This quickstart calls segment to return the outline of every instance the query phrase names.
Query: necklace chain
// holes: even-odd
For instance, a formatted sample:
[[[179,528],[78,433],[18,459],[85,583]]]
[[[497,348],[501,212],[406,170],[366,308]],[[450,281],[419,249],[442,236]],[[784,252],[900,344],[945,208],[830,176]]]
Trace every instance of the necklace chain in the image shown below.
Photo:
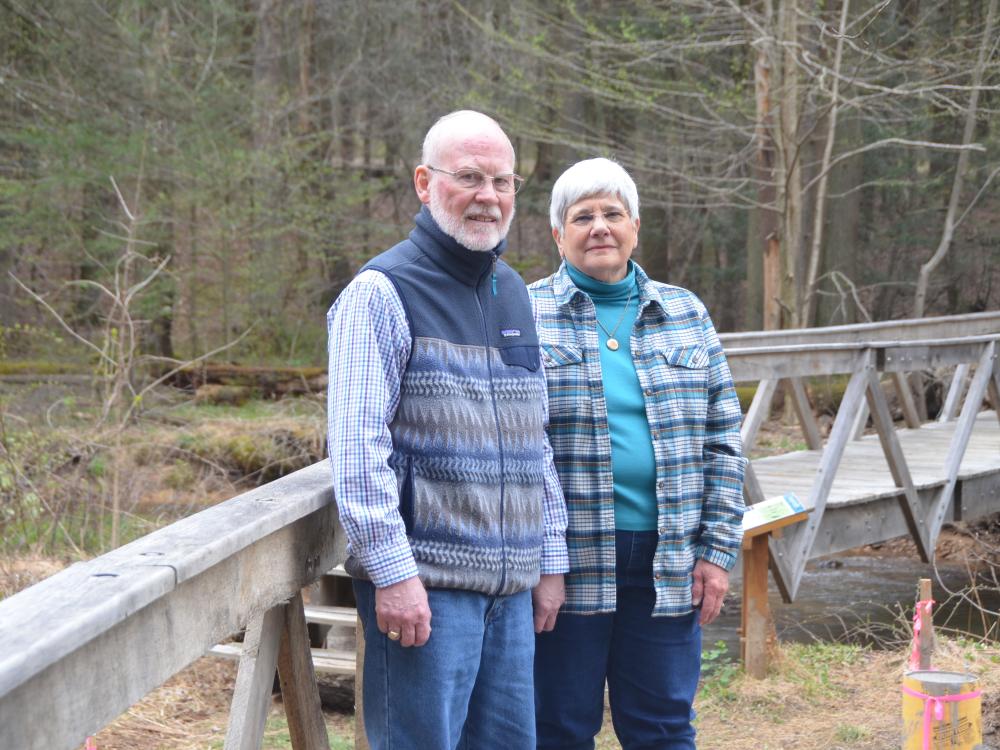
[[[598,325],[607,337],[606,345],[609,350],[616,351],[619,347],[619,343],[615,337],[617,331],[625,317],[635,288],[635,284],[633,284],[630,289],[622,312],[614,328],[610,331],[603,325],[597,316],[595,311],[595,319]]]

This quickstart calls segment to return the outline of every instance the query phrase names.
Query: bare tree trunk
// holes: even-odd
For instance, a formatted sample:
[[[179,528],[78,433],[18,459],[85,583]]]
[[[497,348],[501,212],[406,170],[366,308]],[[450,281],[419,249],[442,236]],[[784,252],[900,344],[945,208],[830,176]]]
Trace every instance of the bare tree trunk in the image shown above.
[[[254,178],[253,202],[254,230],[251,239],[254,273],[262,281],[251,285],[250,303],[254,313],[267,317],[278,314],[277,305],[270,302],[280,295],[280,277],[284,259],[280,257],[280,244],[273,230],[277,212],[281,210],[280,172],[275,151],[279,133],[278,117],[281,110],[281,4],[279,0],[257,0],[256,25],[253,50],[253,141],[256,163]]]
[[[954,176],[950,198],[939,245],[930,259],[922,265],[919,272],[914,303],[914,317],[921,317],[925,314],[926,300],[930,275],[946,256],[952,244],[956,222],[956,216],[965,175],[968,169],[969,151],[963,148],[959,153]],[[998,0],[990,0],[976,64],[973,73],[969,105],[967,110],[962,140],[962,146],[968,146],[972,141],[975,128],[980,88],[982,84],[984,70],[991,45],[995,42],[993,36]]]
[[[862,191],[855,188],[863,182],[863,168],[862,157],[852,157],[831,169],[824,211],[823,247],[820,256],[820,265],[814,290],[816,297],[813,325],[826,325],[858,322],[869,317],[871,303],[867,299],[861,298],[867,306],[863,309],[853,295],[845,294],[847,290],[845,278],[839,278],[840,284],[832,285],[840,293],[837,297],[821,295],[821,280],[825,274],[836,271],[855,285],[865,281],[869,272],[867,253],[859,249],[859,236],[862,223]],[[846,152],[861,145],[862,133],[861,121],[854,117],[845,117],[843,111],[838,118],[836,151]]]
[[[779,150],[782,193],[779,198],[783,207],[783,222],[780,247],[781,295],[783,312],[787,314],[784,327],[796,327],[800,324],[798,312],[802,309],[803,286],[798,261],[802,246],[803,216],[803,200],[800,132],[799,73],[796,57],[799,46],[799,0],[782,0],[779,16],[780,34],[782,45],[782,72],[780,92],[780,131]]]
[[[772,39],[762,38],[758,40],[758,49],[754,67],[755,81],[757,158],[756,163],[760,187],[758,191],[758,217],[755,223],[759,234],[763,239],[762,253],[761,280],[763,303],[762,322],[764,330],[773,330],[781,327],[780,291],[781,287],[781,248],[777,204],[777,176],[775,166],[776,155],[773,134],[774,120],[772,110],[772,81],[774,45]],[[765,32],[773,27],[773,0],[763,0]]]
[[[298,127],[300,134],[306,134],[312,132],[313,122],[311,115],[313,107],[311,101],[311,70],[312,48],[314,32],[315,0],[303,0],[299,32],[298,57],[299,90]]]
[[[831,93],[831,104],[828,116],[828,127],[820,171],[821,176],[817,186],[811,246],[808,258],[808,268],[805,288],[806,292],[805,305],[800,321],[803,326],[812,326],[816,307],[816,286],[823,242],[823,226],[825,215],[825,206],[830,164],[835,141],[839,103],[839,92],[840,74],[843,52],[843,43],[845,36],[850,0],[843,0],[833,63],[833,79]]]

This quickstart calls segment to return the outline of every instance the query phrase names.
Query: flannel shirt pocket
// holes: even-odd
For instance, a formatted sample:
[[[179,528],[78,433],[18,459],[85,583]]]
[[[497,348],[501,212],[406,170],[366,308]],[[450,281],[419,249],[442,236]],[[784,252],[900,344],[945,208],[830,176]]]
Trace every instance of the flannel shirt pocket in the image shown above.
[[[674,347],[664,350],[663,355],[668,365],[676,367],[681,367],[689,369],[703,369],[709,366],[710,358],[707,348],[703,346],[697,345],[695,346]]]
[[[592,418],[592,399],[585,369],[583,352],[579,347],[542,343],[542,357],[548,393],[550,437],[554,448],[558,442],[563,448],[563,440],[572,443],[579,431],[584,430]]]
[[[582,363],[583,361],[583,353],[580,348],[571,346],[542,343],[542,357],[545,368],[550,368]]]
[[[708,379],[710,358],[707,347],[696,345],[670,348],[662,352],[667,367],[659,368],[663,385],[662,396],[670,421],[678,426],[682,425],[699,433],[704,432],[708,403]]]

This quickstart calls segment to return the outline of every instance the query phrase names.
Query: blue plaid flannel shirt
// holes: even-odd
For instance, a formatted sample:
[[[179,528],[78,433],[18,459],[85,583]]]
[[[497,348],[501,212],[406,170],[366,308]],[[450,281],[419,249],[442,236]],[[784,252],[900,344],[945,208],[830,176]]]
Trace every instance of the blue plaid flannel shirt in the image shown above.
[[[636,265],[641,308],[631,335],[631,347],[652,436],[655,458],[659,540],[652,568],[656,593],[655,615],[681,615],[692,611],[691,582],[695,560],[703,559],[729,570],[734,566],[741,541],[743,508],[742,486],[746,460],[742,455],[740,436],[741,410],[724,353],[706,308],[692,292],[652,280]],[[615,567],[615,527],[611,449],[598,348],[595,310],[592,300],[572,283],[564,265],[554,274],[528,286],[543,354],[549,399],[549,435],[569,514],[567,541],[570,563],[564,612],[584,614],[614,611],[616,596]]]

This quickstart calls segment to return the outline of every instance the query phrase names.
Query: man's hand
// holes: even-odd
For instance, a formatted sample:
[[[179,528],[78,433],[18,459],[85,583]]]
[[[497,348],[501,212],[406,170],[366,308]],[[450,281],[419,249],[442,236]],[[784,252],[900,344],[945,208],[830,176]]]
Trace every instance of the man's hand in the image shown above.
[[[695,565],[693,573],[692,598],[694,606],[701,604],[700,623],[703,626],[710,624],[717,617],[721,610],[724,598],[729,586],[729,575],[725,569],[702,559],[698,559]]]
[[[375,597],[375,610],[378,628],[383,633],[399,633],[398,643],[405,647],[424,645],[429,639],[431,631],[431,613],[426,592],[422,582],[415,576],[383,588],[376,588]]]
[[[558,612],[565,600],[564,574],[542,574],[539,582],[532,591],[532,597],[534,613],[534,628],[536,633],[553,630],[557,617]]]

